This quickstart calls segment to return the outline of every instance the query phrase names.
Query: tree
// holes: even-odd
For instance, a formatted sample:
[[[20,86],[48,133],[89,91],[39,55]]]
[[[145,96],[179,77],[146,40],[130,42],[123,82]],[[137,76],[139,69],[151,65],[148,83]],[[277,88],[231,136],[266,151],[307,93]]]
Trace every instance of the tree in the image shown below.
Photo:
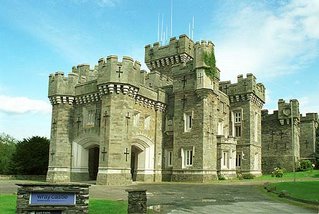
[[[11,163],[11,168],[14,174],[29,175],[45,175],[48,169],[49,147],[50,141],[46,137],[34,136],[33,137],[25,139],[19,142],[16,147],[16,151],[13,156]]]
[[[0,174],[10,174],[10,170],[9,167],[10,161],[15,151],[16,147],[17,140],[8,134],[2,133],[0,135]]]

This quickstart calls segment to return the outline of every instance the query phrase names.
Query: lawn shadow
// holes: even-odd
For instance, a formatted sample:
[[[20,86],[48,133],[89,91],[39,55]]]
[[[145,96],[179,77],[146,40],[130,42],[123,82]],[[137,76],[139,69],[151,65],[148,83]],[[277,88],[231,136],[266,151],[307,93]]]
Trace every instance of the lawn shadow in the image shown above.
[[[319,178],[319,173],[315,174],[310,177],[315,178]]]

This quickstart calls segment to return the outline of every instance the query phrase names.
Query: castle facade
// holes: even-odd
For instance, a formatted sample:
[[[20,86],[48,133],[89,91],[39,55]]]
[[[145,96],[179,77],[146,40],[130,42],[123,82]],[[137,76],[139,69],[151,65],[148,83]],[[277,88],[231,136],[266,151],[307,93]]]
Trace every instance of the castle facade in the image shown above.
[[[278,110],[274,111],[273,114],[269,114],[267,110],[262,110],[262,173],[271,173],[275,167],[283,168],[288,171],[292,171],[297,168],[300,161],[303,160],[309,160],[315,163],[316,155],[318,152],[316,149],[316,130],[318,127],[318,113],[308,113],[304,116],[301,115],[299,111],[299,100],[293,99],[286,103],[282,98],[278,102]]]
[[[52,106],[52,114],[50,156],[47,180],[51,182],[62,182],[96,180],[97,184],[114,185],[124,185],[134,181],[156,182],[163,181],[190,181],[205,182],[223,177],[229,178],[236,177],[236,171],[245,174],[261,175],[261,139],[261,110],[265,100],[265,88],[263,84],[257,83],[254,74],[238,75],[236,84],[229,81],[220,81],[220,70],[214,66],[214,46],[212,42],[194,42],[183,34],[177,39],[172,37],[168,45],[162,46],[158,43],[145,46],[145,62],[150,71],[141,70],[141,64],[129,57],[123,57],[121,62],[116,55],[105,58],[101,58],[92,70],[89,65],[77,65],[66,77],[61,71],[49,76],[49,96]]]

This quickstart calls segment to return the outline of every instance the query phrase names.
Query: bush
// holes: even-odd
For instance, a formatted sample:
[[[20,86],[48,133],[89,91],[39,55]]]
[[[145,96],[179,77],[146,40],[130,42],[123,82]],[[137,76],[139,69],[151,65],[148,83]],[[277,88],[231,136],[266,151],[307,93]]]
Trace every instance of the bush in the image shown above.
[[[274,170],[271,174],[272,177],[283,177],[284,171],[284,169],[279,167],[275,167],[277,168],[274,168]]]
[[[218,180],[226,180],[225,176],[223,174],[219,173],[218,174]]]
[[[34,136],[34,137],[23,140],[17,143],[15,153],[14,153],[10,162],[10,167],[12,174],[21,175],[45,175],[47,171],[48,167],[49,151],[49,147],[50,141],[44,137]]]
[[[239,180],[243,180],[244,178],[243,179],[243,174],[241,172],[237,172],[237,177]]]
[[[313,169],[312,162],[309,160],[301,160],[300,162],[299,171],[306,171],[311,170]]]
[[[256,177],[252,174],[248,173],[249,174],[244,174],[242,175],[243,179],[253,179]]]

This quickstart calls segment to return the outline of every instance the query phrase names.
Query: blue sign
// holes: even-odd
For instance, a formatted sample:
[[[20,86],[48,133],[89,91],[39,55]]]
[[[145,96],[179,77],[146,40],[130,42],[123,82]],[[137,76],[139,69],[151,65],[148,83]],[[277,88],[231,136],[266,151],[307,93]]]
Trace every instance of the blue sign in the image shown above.
[[[31,194],[30,192],[30,197],[29,204],[32,205],[75,205],[76,203],[76,197],[75,193],[50,193],[36,192],[32,192]]]

